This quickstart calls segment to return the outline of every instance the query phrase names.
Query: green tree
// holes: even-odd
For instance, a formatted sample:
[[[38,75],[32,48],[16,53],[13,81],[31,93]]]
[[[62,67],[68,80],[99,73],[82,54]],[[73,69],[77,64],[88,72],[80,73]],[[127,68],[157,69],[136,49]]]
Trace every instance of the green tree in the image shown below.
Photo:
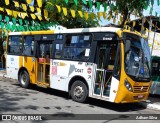
[[[120,15],[121,13],[121,18],[122,20],[120,26],[121,27],[123,27],[125,23],[125,21],[129,21],[130,19],[130,15],[132,14],[138,17],[142,16],[143,14],[143,10],[146,9],[147,9],[148,5],[149,7],[150,1],[148,0],[96,0],[95,3],[97,2],[101,2],[101,4],[105,4],[107,5],[109,9],[109,14],[108,12],[109,16],[111,16],[113,18],[117,18],[119,12]],[[153,2],[155,1],[151,0],[151,4],[155,3]]]
[[[86,6],[81,2],[83,1],[79,1],[78,5],[77,6],[74,2],[74,0],[69,0],[67,4],[65,1],[66,0],[48,0],[46,4],[45,8],[48,10],[49,14],[50,21],[54,22],[58,22],[61,25],[68,28],[80,28],[91,27],[95,27],[99,25],[99,22],[96,16],[97,15],[90,15],[89,13],[88,18],[88,19],[83,18],[85,17],[80,17],[80,14],[79,16],[78,11],[83,11],[81,12],[88,11],[87,6]],[[63,7],[67,8],[67,13],[66,17],[63,13],[63,10],[59,13],[56,7],[56,5],[60,5],[62,9],[62,6]],[[75,18],[73,18],[71,14],[70,9],[75,10],[76,16],[75,14]]]

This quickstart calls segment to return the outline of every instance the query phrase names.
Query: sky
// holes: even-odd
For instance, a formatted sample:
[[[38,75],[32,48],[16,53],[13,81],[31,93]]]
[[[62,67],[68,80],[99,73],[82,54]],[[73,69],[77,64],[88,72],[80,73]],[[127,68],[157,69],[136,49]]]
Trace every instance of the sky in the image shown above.
[[[159,13],[158,14],[159,17],[160,15],[160,6],[157,5],[157,0],[154,0],[153,10],[152,15],[155,15],[155,12]],[[108,20],[102,18],[104,17],[101,17],[100,25],[103,26],[108,24],[113,23],[113,20],[108,21]],[[149,16],[150,14],[149,15],[151,6],[149,6],[148,9],[143,12],[144,17],[145,16]],[[132,20],[138,19],[136,17],[132,15],[131,17],[131,21]],[[104,10],[102,6],[100,11],[103,11]],[[115,24],[119,23],[118,22],[117,20]]]

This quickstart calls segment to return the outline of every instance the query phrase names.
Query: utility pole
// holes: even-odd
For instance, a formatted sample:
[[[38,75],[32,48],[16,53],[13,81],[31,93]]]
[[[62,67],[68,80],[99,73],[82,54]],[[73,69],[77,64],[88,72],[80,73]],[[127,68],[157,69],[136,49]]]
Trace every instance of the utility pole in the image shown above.
[[[141,32],[141,36],[143,33],[144,21],[144,17],[143,15],[142,19]]]
[[[151,56],[152,56],[154,45],[156,32],[157,31],[156,26],[157,28],[157,21],[156,23],[154,32],[153,43],[152,43]]]

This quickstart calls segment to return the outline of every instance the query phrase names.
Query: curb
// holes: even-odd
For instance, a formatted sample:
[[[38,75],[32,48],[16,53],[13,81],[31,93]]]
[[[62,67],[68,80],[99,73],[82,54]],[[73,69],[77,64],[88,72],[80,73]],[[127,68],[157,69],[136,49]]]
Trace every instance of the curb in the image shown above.
[[[148,103],[147,108],[151,109],[160,110],[160,105],[156,104],[149,104]]]

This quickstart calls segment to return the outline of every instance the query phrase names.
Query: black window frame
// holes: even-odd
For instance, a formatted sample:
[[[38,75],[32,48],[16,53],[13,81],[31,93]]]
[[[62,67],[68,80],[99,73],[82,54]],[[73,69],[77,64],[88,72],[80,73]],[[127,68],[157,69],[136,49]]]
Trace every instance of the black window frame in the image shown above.
[[[21,35],[9,35],[8,38],[7,50],[7,54],[10,55],[22,56],[22,52],[23,48],[22,50],[23,44],[23,36]],[[19,50],[19,53],[17,53],[9,52],[10,48],[9,42],[10,43],[9,41],[11,37],[21,37],[22,39],[22,44],[21,45],[17,45]],[[15,46],[16,46],[16,45],[15,44]]]
[[[92,33],[71,33],[73,34],[69,33],[71,34],[66,34],[62,37],[65,37],[62,39],[64,39],[62,51],[62,55],[60,59],[64,60],[77,61],[89,61],[90,60],[91,52],[92,45],[93,39],[92,41],[93,37]],[[69,58],[64,58],[64,49],[66,48],[84,48],[88,49],[86,48],[90,49],[90,51],[89,55],[87,59],[83,59],[79,58],[81,59]],[[73,36],[84,36],[87,35],[89,36],[90,46],[79,47],[75,46],[77,47],[72,46],[68,46],[64,45],[66,44],[66,37],[68,36],[72,37]]]
[[[22,44],[22,54],[23,56],[34,57],[36,53],[36,42],[34,36],[35,35],[23,35],[22,38],[23,39]],[[24,43],[25,38],[24,40],[24,38],[28,36],[32,36],[33,41],[32,39],[33,42],[34,40],[34,46],[33,55],[27,55],[23,53],[24,51],[24,46],[25,48]]]

